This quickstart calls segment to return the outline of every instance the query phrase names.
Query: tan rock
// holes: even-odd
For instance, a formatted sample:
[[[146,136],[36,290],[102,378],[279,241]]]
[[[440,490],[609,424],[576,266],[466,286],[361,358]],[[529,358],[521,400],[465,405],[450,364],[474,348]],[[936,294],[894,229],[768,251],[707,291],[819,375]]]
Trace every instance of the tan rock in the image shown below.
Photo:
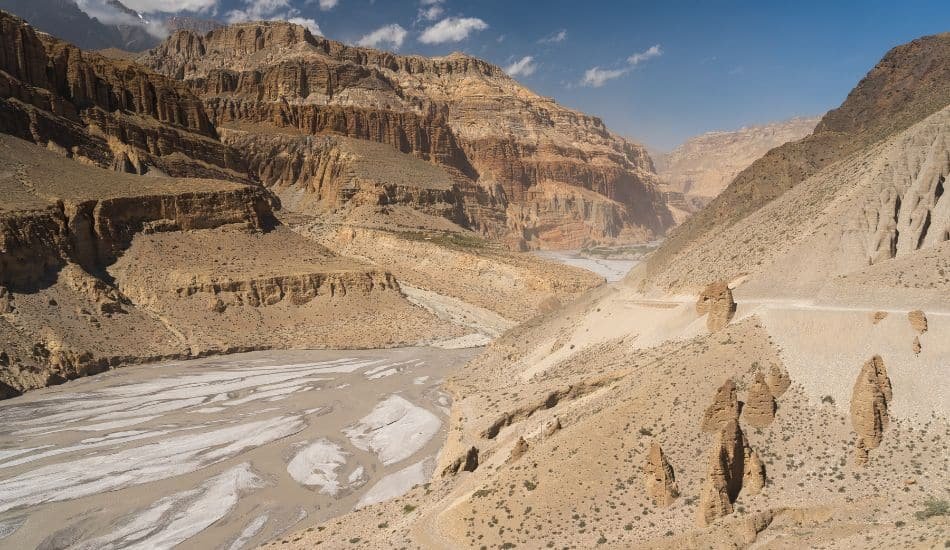
[[[922,347],[920,341],[919,336],[915,336],[912,346],[913,351],[915,355],[919,355],[922,351]]]
[[[915,310],[908,313],[908,319],[913,329],[920,335],[928,331],[928,322],[925,313],[921,310]]]
[[[720,281],[708,285],[700,295],[696,304],[696,310],[699,315],[707,315],[707,327],[710,332],[715,332],[727,326],[734,315],[736,308],[732,293],[727,284]]]
[[[701,488],[697,522],[701,526],[707,525],[715,519],[733,513],[733,503],[743,490],[750,495],[758,494],[765,485],[766,480],[764,464],[753,449],[749,445],[737,421],[732,419],[717,433],[709,451],[706,477]]]
[[[877,324],[888,316],[888,313],[884,311],[877,311],[871,314],[871,320],[873,325],[877,325]]]
[[[743,466],[744,470],[743,477],[742,490],[751,495],[756,495],[764,488],[766,480],[765,470],[765,466],[757,454],[749,445],[744,446],[744,462]]]
[[[758,427],[764,427],[769,425],[773,422],[776,406],[775,400],[765,379],[761,372],[757,372],[751,385],[750,385],[745,403],[742,409],[742,418],[745,423],[751,426]]]
[[[867,460],[869,451],[879,446],[889,421],[888,412],[888,405],[892,397],[891,385],[883,361],[880,356],[876,355],[865,363],[860,372],[854,385],[850,408],[852,425],[858,439],[855,455],[856,462],[863,465]]]
[[[655,440],[651,445],[644,466],[645,482],[647,493],[658,505],[668,506],[680,495],[674,472],[660,445]]]
[[[725,381],[716,392],[712,403],[706,409],[702,420],[701,429],[705,432],[712,432],[720,429],[731,421],[738,421],[738,400],[734,381],[730,378]]]
[[[744,471],[744,452],[743,435],[736,420],[731,420],[716,435],[708,455],[707,473],[701,489],[697,523],[701,526],[707,525],[715,519],[732,513],[733,509],[732,505],[741,490]]]
[[[785,392],[791,384],[790,378],[787,372],[781,365],[773,364],[770,369],[766,380],[772,395],[777,398],[784,394]]]
[[[514,462],[521,458],[528,450],[529,446],[527,442],[523,437],[519,437],[512,449],[508,461],[509,463]]]

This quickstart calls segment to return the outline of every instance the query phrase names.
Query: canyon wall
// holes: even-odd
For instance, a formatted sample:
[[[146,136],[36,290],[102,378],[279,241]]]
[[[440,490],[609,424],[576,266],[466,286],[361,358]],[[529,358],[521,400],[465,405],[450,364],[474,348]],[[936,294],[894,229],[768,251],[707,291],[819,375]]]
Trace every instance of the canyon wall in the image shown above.
[[[398,151],[444,168],[461,190],[461,209],[466,209],[467,225],[490,237],[502,238],[520,247],[575,247],[578,243],[649,239],[661,234],[673,224],[671,215],[657,189],[657,178],[645,149],[610,132],[599,119],[563,107],[524,88],[493,65],[459,53],[440,58],[405,56],[350,46],[314,36],[303,27],[281,22],[237,24],[201,35],[188,31],[177,32],[156,48],[140,57],[139,61],[166,76],[184,81],[203,101],[214,125],[267,135],[275,133],[343,136],[387,144]],[[576,188],[585,198],[580,208],[550,205],[550,188]],[[283,185],[287,182],[268,170],[254,172],[265,185]],[[544,229],[549,224],[565,226],[561,234]],[[561,191],[558,195],[576,197],[579,193]],[[544,220],[538,224],[530,223],[534,216]]]

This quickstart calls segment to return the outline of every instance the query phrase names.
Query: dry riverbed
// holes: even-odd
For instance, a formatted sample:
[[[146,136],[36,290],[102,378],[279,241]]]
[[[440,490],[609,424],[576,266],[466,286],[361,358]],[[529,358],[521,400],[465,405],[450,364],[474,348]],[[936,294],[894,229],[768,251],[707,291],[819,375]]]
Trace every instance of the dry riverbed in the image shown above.
[[[289,531],[295,531],[358,507],[401,494],[430,477],[443,437],[451,400],[440,389],[441,380],[478,352],[471,349],[406,348],[368,351],[295,351],[259,352],[182,362],[124,368],[0,402],[0,548],[166,548],[184,543],[188,547],[237,549],[251,547]]]

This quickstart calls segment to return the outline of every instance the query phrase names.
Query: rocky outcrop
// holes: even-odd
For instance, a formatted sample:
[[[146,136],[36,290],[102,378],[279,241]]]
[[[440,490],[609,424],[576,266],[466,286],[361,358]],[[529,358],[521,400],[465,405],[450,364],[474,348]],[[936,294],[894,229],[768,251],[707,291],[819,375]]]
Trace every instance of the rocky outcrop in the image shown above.
[[[920,335],[928,331],[928,323],[926,315],[922,310],[915,310],[908,313],[908,319],[913,330],[919,335]]]
[[[791,384],[791,380],[786,370],[781,366],[777,364],[772,364],[766,379],[770,392],[775,399],[782,396]]]
[[[52,275],[69,262],[75,263],[92,272],[96,272],[113,261],[138,232],[149,232],[213,228],[229,224],[242,224],[251,229],[262,229],[272,226],[274,222],[268,197],[262,189],[251,187],[239,187],[231,190],[127,197],[85,201],[58,201],[57,205],[38,211],[0,213],[0,274],[0,284],[12,289],[30,289]]]
[[[742,490],[748,494],[753,496],[759,493],[765,486],[766,481],[765,470],[765,466],[757,454],[747,443],[744,448],[743,463],[743,485]]]
[[[219,280],[197,281],[193,284],[173,290],[179,296],[186,297],[201,293],[213,296],[215,300],[215,308],[238,306],[264,307],[274,305],[286,300],[295,305],[303,305],[321,296],[345,296],[349,293],[368,294],[373,292],[388,291],[399,292],[399,286],[392,274],[376,271],[351,271],[353,272],[333,273],[320,272],[301,274],[294,274],[247,280]],[[147,301],[146,296],[141,296],[138,301]]]
[[[737,422],[733,420],[729,422],[717,433],[708,453],[708,462],[706,476],[701,488],[698,518],[698,525],[706,525],[715,519],[733,513],[733,504],[741,491],[744,472],[744,445],[743,435]]]
[[[701,430],[705,432],[711,432],[719,430],[730,422],[734,421],[738,421],[739,413],[739,408],[735,383],[731,378],[723,383],[717,390],[712,402],[707,408],[704,413],[701,425]]]
[[[679,490],[675,478],[674,471],[660,445],[654,440],[649,450],[643,467],[645,480],[645,484],[648,496],[661,506],[669,506],[679,495]]]
[[[246,170],[240,154],[221,144],[201,101],[186,86],[132,63],[88,53],[48,35],[38,33],[19,18],[0,11],[0,131],[49,147],[65,155],[107,168],[138,173],[154,170],[171,176],[211,177],[244,181]]]
[[[757,494],[765,484],[765,470],[762,462],[748,444],[736,420],[731,420],[717,433],[709,451],[707,470],[701,489],[697,521],[700,526],[705,526],[717,518],[733,513],[733,504],[741,492],[745,491],[751,495]]]
[[[706,322],[709,332],[716,332],[728,325],[735,313],[736,307],[731,290],[726,283],[720,281],[708,285],[699,296],[696,305],[697,314],[707,316]]]
[[[769,425],[773,422],[776,408],[776,404],[774,396],[762,373],[759,370],[755,375],[752,383],[749,387],[745,401],[742,410],[742,420],[747,424],[754,427],[765,427]]]
[[[882,440],[884,431],[889,423],[888,406],[892,396],[891,384],[883,360],[876,354],[864,364],[853,387],[850,409],[852,426],[857,436],[855,455],[855,462],[860,465],[868,461],[870,450],[878,447]]]
[[[479,464],[479,449],[473,446],[444,468],[440,477],[445,477],[459,473],[463,471],[472,472],[476,470]]]
[[[314,135],[336,135],[388,144],[396,150],[439,165],[463,179],[470,190],[487,194],[491,199],[478,202],[482,208],[466,208],[469,226],[495,238],[523,240],[530,247],[564,247],[587,241],[642,240],[662,233],[673,221],[656,188],[657,180],[645,149],[609,132],[599,119],[566,109],[525,89],[492,64],[460,54],[431,59],[353,47],[314,36],[302,27],[280,22],[237,24],[201,35],[180,30],[140,60],[164,75],[184,81],[204,100],[212,120],[219,126],[263,126]],[[552,186],[561,190],[552,196]]]

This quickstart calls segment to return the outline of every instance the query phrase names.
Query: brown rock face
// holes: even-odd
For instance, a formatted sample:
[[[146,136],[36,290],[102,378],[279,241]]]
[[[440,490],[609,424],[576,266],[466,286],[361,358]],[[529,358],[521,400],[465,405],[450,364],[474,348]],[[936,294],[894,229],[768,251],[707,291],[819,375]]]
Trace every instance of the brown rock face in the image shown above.
[[[43,145],[68,156],[120,171],[142,173],[153,170],[169,175],[243,180],[245,170],[240,155],[221,144],[200,100],[184,85],[128,62],[86,53],[71,45],[36,31],[20,19],[0,10],[0,131]]]
[[[707,315],[707,327],[710,332],[715,332],[727,326],[735,313],[736,307],[731,290],[725,282],[716,282],[708,285],[700,295],[696,304],[696,310],[699,315]]]
[[[654,441],[651,445],[644,464],[645,483],[648,495],[658,504],[668,507],[679,495],[679,490],[675,478],[674,471],[658,443]]]
[[[730,422],[738,420],[739,415],[738,402],[735,384],[732,379],[727,379],[717,391],[712,403],[707,407],[702,420],[701,429],[705,432],[710,432],[719,430]]]
[[[928,322],[925,313],[921,310],[915,310],[908,313],[908,319],[913,329],[920,335],[928,331]]]
[[[850,408],[852,424],[854,430],[858,437],[855,460],[859,465],[867,462],[869,451],[879,446],[883,437],[883,433],[889,423],[888,410],[888,405],[892,397],[891,385],[883,361],[880,356],[875,355],[864,364],[854,385]]]
[[[774,419],[776,405],[775,400],[765,379],[761,372],[757,372],[752,383],[749,388],[747,397],[742,410],[742,418],[745,423],[751,426],[758,427],[764,427],[770,425]]]
[[[656,187],[658,181],[645,149],[609,132],[600,120],[562,107],[525,89],[492,64],[460,54],[439,58],[404,56],[346,45],[314,36],[301,26],[274,22],[233,25],[203,34],[180,30],[139,60],[166,76],[184,81],[203,99],[212,122],[223,127],[267,126],[283,132],[343,136],[387,144],[398,151],[441,166],[460,179],[468,225],[492,237],[522,240],[530,247],[573,247],[583,243],[646,239],[663,232],[673,221]],[[283,178],[274,178],[272,184],[285,185]]]

